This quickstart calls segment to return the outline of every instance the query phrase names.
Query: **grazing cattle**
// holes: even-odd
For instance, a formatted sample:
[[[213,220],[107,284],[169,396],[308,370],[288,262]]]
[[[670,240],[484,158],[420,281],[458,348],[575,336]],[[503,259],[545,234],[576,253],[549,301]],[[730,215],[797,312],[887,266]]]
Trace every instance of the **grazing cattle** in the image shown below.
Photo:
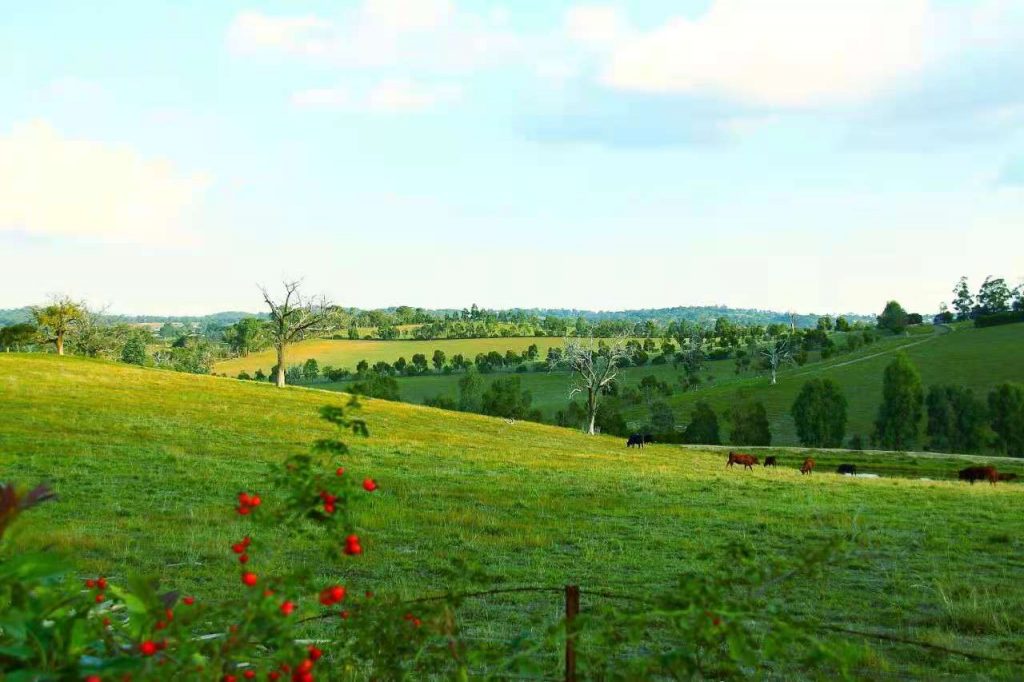
[[[627,443],[627,447],[631,447],[635,446],[640,448],[644,448],[644,441],[643,437],[639,434],[633,434],[628,437]]]
[[[764,467],[777,467],[777,456],[767,456],[764,462]]]
[[[856,465],[852,464],[842,464],[838,466],[837,471],[838,474],[847,475],[857,475],[857,470]]]
[[[983,480],[987,480],[994,485],[999,478],[999,474],[993,466],[976,466],[966,468],[960,471],[958,475],[960,480],[967,481],[972,484],[976,481]]]
[[[759,463],[758,458],[754,456],[740,453],[730,452],[727,467],[730,467],[737,463],[743,465],[744,468],[752,470],[753,466]]]
[[[1016,480],[1020,477],[1015,473],[998,473],[998,481],[1011,481]]]
[[[654,436],[651,434],[644,434],[643,436],[643,440],[644,444],[653,444],[654,442]]]
[[[812,458],[806,458],[802,465],[800,469],[801,474],[810,474],[813,470],[815,466],[815,460]]]

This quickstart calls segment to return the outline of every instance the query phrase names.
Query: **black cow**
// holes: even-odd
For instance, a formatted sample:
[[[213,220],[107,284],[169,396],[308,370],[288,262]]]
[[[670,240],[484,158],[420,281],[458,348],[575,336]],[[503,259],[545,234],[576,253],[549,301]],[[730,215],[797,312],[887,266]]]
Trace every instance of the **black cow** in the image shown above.
[[[651,434],[644,434],[643,436],[643,440],[644,444],[653,444],[654,442],[654,436]]]
[[[777,467],[777,456],[766,456],[764,463],[764,467]]]
[[[856,465],[852,464],[842,464],[838,466],[837,471],[838,474],[849,475],[856,475],[857,471]]]
[[[627,447],[631,447],[635,446],[640,448],[644,448],[644,437],[640,434],[631,434],[628,438],[627,443]]]

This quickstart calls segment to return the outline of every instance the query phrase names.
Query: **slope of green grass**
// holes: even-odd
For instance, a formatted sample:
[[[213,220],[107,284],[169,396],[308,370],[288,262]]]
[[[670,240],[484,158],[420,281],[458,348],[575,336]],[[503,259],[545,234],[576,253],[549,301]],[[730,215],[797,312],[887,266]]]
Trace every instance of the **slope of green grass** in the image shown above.
[[[1024,485],[978,485],[904,478],[853,479],[822,472],[802,477],[793,468],[748,472],[726,469],[721,450],[667,446],[627,451],[619,439],[586,436],[569,430],[369,400],[362,411],[372,438],[356,442],[345,463],[352,473],[375,475],[382,489],[366,499],[359,516],[367,552],[360,560],[331,566],[301,538],[270,537],[275,552],[260,565],[267,573],[286,563],[304,563],[351,586],[412,595],[460,586],[445,570],[452,558],[479,562],[497,585],[578,583],[587,588],[641,593],[670,584],[681,569],[704,565],[695,556],[741,538],[761,552],[800,553],[823,538],[852,537],[850,554],[837,558],[821,579],[796,586],[791,608],[856,628],[880,630],[997,656],[1024,657],[1024,514]],[[76,556],[85,572],[122,576],[133,570],[160,573],[172,586],[213,598],[234,591],[238,573],[227,546],[240,532],[230,497],[241,488],[267,492],[266,466],[290,453],[306,451],[313,439],[334,434],[316,417],[319,406],[346,402],[338,393],[188,375],[50,355],[1,354],[0,359],[0,478],[28,482],[51,480],[62,498],[32,515],[15,540],[18,546],[48,545]],[[1014,670],[986,667],[932,651],[881,646],[871,666],[859,672],[863,678],[967,676],[1012,679]],[[484,637],[508,637],[523,626],[523,613],[539,612],[557,618],[558,604],[535,598],[467,603],[464,614],[471,633]],[[936,479],[964,465],[963,459],[921,455],[912,470]],[[872,453],[822,454],[823,469],[838,462],[901,457]],[[1024,473],[1023,462],[998,461],[999,468]],[[787,678],[816,677],[812,671],[788,671]],[[805,453],[786,452],[793,463]]]
[[[839,384],[848,402],[847,435],[861,434],[867,443],[882,394],[882,377],[885,366],[892,361],[895,351],[902,350],[919,370],[925,390],[935,384],[954,384],[970,387],[983,401],[991,387],[1005,381],[1024,382],[1024,324],[981,329],[958,327],[954,332],[907,338],[900,347],[875,345],[861,351],[855,356],[842,355],[826,362],[788,369],[779,375],[778,385],[772,386],[766,377],[748,378],[716,384],[698,391],[673,396],[670,400],[681,422],[687,421],[697,399],[706,399],[721,416],[741,390],[746,395],[765,404],[773,436],[773,444],[796,445],[798,441],[790,409],[804,382],[815,377],[829,378]],[[723,421],[724,433],[729,431]]]

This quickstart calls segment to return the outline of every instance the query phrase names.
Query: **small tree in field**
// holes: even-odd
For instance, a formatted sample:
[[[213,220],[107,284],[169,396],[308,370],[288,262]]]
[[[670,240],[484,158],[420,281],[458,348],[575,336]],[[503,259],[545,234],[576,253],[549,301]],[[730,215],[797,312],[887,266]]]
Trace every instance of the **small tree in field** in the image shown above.
[[[877,326],[881,329],[887,329],[896,334],[901,334],[906,328],[908,324],[908,314],[904,308],[896,301],[889,301],[886,305],[882,313],[877,319]]]
[[[47,343],[54,343],[58,355],[64,355],[65,341],[67,336],[75,331],[83,322],[86,318],[88,313],[84,303],[72,300],[68,295],[53,297],[49,305],[32,308],[32,314],[39,331]]]
[[[689,423],[683,433],[683,442],[690,444],[707,444],[716,445],[721,443],[718,419],[716,414],[707,402],[700,400],[696,404]]]
[[[561,355],[556,359],[549,356],[550,367],[565,366],[573,373],[573,379],[569,395],[570,399],[579,392],[586,397],[587,423],[586,433],[595,434],[595,420],[602,391],[611,385],[616,380],[620,367],[625,366],[629,363],[630,354],[624,335],[612,339],[610,343],[602,344],[592,337],[565,337]]]
[[[930,387],[925,400],[927,415],[927,430],[929,450],[944,452],[965,453],[979,452],[984,442],[985,408],[983,402],[977,399],[969,388],[953,385],[938,385]]]
[[[883,399],[877,414],[873,439],[878,445],[885,449],[901,451],[907,450],[916,443],[923,411],[923,391],[919,373],[904,354],[900,353],[885,369],[883,379]]]
[[[841,447],[844,437],[847,418],[847,402],[836,383],[829,379],[818,378],[806,382],[792,405],[791,412],[800,442],[806,447]]]
[[[269,336],[277,352],[277,368],[285,368],[286,349],[289,344],[317,334],[325,333],[332,328],[335,306],[322,297],[315,300],[308,300],[301,294],[299,281],[283,282],[285,298],[275,301],[266,288],[261,288],[264,299],[270,310],[270,319],[267,325]],[[284,370],[276,373],[276,385],[282,387],[286,385]]]
[[[440,372],[445,365],[446,359],[446,355],[443,351],[438,349],[433,352],[432,359],[432,363],[436,371]]]

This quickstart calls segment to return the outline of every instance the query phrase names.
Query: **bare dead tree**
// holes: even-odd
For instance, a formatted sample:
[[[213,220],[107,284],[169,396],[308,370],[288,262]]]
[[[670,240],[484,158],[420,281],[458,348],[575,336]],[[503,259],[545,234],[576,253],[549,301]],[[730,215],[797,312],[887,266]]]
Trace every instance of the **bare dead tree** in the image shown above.
[[[767,367],[770,370],[772,386],[777,383],[777,373],[779,369],[793,361],[789,337],[780,337],[771,341],[761,348],[761,354]]]
[[[287,346],[294,342],[329,331],[333,328],[337,308],[323,296],[312,299],[305,298],[300,290],[301,281],[283,281],[284,293],[284,300],[275,301],[265,286],[260,287],[264,299],[270,310],[270,319],[268,323],[269,335],[277,353],[277,367],[276,386],[281,387],[285,386],[285,363]]]
[[[556,359],[548,360],[551,367],[563,366],[569,369],[573,375],[569,396],[571,398],[578,393],[585,394],[587,399],[587,434],[595,434],[595,421],[599,398],[603,389],[614,382],[621,366],[626,365],[630,354],[627,344],[627,336],[618,336],[605,343],[592,337],[566,337],[561,355]]]

